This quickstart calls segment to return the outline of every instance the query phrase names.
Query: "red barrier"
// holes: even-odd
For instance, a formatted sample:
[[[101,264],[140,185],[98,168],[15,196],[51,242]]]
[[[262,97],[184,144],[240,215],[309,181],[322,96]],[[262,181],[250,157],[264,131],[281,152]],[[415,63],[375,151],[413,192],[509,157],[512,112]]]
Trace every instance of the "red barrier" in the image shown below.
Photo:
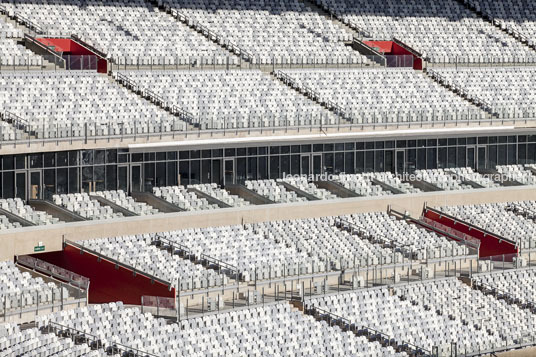
[[[436,210],[426,207],[423,209],[423,217],[430,219],[443,225],[451,228],[468,235],[480,241],[479,258],[503,255],[509,256],[511,261],[512,255],[517,255],[519,250],[515,243],[507,239],[477,227],[451,216]]]
[[[71,39],[65,38],[37,38],[36,40],[40,42],[49,47],[53,46],[56,52],[63,52],[64,55],[82,56],[86,56],[90,55],[98,57],[97,68],[97,73],[107,73],[108,64],[106,59],[102,58],[82,45]]]
[[[422,70],[422,59],[404,48],[393,41],[362,41],[367,45],[373,48],[377,48],[379,52],[386,54],[384,55],[399,56],[413,56],[413,69],[418,70]]]
[[[45,261],[76,273],[86,277],[90,279],[89,298],[89,303],[104,303],[121,301],[125,304],[134,305],[141,305],[141,296],[158,296],[171,298],[175,298],[175,288],[170,289],[165,284],[152,280],[148,277],[138,274],[134,275],[132,270],[122,267],[104,259],[99,260],[97,256],[87,252],[81,253],[80,249],[67,244],[63,251],[38,254],[38,258]]]

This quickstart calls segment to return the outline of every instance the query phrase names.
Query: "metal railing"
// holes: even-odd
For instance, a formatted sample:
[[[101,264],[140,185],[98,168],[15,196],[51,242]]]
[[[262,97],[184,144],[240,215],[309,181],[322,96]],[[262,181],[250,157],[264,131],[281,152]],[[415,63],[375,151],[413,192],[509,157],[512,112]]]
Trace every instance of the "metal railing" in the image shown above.
[[[330,327],[336,326],[340,328],[344,331],[349,331],[359,336],[364,336],[371,342],[378,342],[384,347],[392,346],[396,351],[405,352],[412,356],[437,356],[431,351],[426,349],[405,341],[399,341],[387,334],[365,325],[360,325],[345,318],[323,309],[314,306],[307,306],[303,309],[306,314],[314,316],[318,320],[326,321]]]
[[[524,217],[529,219],[536,220],[536,212],[529,209],[525,207],[523,207],[515,203],[510,203],[506,206],[506,210],[511,211]]]
[[[90,280],[85,277],[60,267],[55,265],[30,256],[16,256],[16,263],[25,266],[25,267],[53,277],[60,280],[64,281],[72,285],[85,290],[89,290]]]
[[[477,239],[464,233],[442,224],[426,217],[421,217],[421,222],[422,222],[431,227],[437,228],[439,230],[449,235],[458,239],[463,243],[474,248],[478,250],[481,244],[481,242]]]
[[[495,114],[493,111],[492,105],[483,100],[473,96],[464,88],[460,85],[448,79],[442,75],[435,71],[429,69],[425,72],[433,79],[437,82],[446,86],[450,88],[454,91],[468,100],[473,102],[480,107],[489,112]]]
[[[474,277],[472,280],[472,288],[481,291],[483,294],[492,296],[496,299],[505,301],[509,304],[514,304],[522,309],[526,309],[536,314],[536,305],[534,302],[528,301],[515,297],[510,293],[506,291],[502,290],[490,285],[477,280]]]
[[[122,356],[137,357],[159,357],[156,355],[146,352],[124,345],[118,343],[114,343],[108,346],[98,337],[90,333],[76,329],[72,327],[53,322],[49,322],[47,327],[43,330],[50,332],[52,332],[59,336],[65,338],[70,338],[77,344],[85,343],[93,349],[101,349],[110,355],[114,355],[118,354]]]
[[[173,17],[199,32],[209,39],[214,41],[230,50],[241,58],[247,61],[251,61],[253,59],[253,55],[233,42],[218,34],[199,22],[191,19],[181,12],[177,10],[166,5],[169,12]]]

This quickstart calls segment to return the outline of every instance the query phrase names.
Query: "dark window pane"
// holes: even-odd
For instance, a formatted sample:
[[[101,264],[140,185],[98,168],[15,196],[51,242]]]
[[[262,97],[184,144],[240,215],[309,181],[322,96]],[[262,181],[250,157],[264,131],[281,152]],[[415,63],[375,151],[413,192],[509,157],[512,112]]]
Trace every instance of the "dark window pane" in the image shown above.
[[[281,154],[286,154],[290,153],[290,146],[282,146],[281,149]]]
[[[105,166],[103,165],[101,166],[95,166],[94,168],[94,172],[95,190],[97,191],[101,191],[105,190]]]
[[[106,163],[116,163],[117,161],[117,150],[111,149],[107,150],[106,151]]]
[[[189,161],[180,161],[179,164],[179,172],[180,180],[179,184],[184,186],[189,184],[189,171],[190,173],[189,166]]]
[[[279,156],[271,156],[269,162],[269,167],[270,179],[274,179],[279,178]]]
[[[200,160],[193,160],[191,161],[190,162],[190,180],[189,184],[199,184],[201,179],[201,174],[200,169],[201,171],[201,165]]]
[[[182,160],[186,160],[190,158],[190,152],[188,151],[183,151],[179,152],[179,159]]]
[[[166,185],[171,186],[177,185],[178,183],[178,177],[177,162],[168,162],[167,165],[167,180]]]
[[[282,155],[281,158],[280,178],[283,177],[284,177],[290,174],[290,156],[288,155]]]
[[[333,174],[334,172],[334,158],[333,153],[325,153],[323,154],[324,172],[328,174]]]
[[[237,158],[236,161],[236,175],[237,175],[236,179],[238,183],[243,184],[246,179],[246,158]]]
[[[437,168],[437,149],[435,148],[428,148],[427,151],[427,169],[433,169]]]
[[[133,153],[131,157],[132,157],[132,162],[143,162],[143,154],[139,153]]]
[[[43,166],[42,158],[42,154],[33,154],[31,155],[30,156],[30,168],[42,168]]]
[[[370,172],[374,171],[374,151],[366,151],[365,154],[365,172]]]
[[[69,168],[68,187],[68,192],[71,193],[79,193],[79,189],[78,168]]]
[[[257,178],[257,157],[249,157],[247,161],[247,176],[248,180],[256,180]]]
[[[338,143],[336,144],[335,145],[335,151],[344,151],[344,143]]]
[[[346,152],[344,155],[345,164],[344,165],[344,172],[350,174],[354,174],[355,172],[354,158],[355,156],[354,152]]]
[[[2,198],[14,198],[15,194],[14,172],[10,171],[11,172],[4,172],[3,175],[3,181],[2,190],[3,188]]]
[[[276,146],[277,147],[270,147],[270,154],[273,155],[279,154],[280,150],[280,147]]]
[[[237,156],[246,156],[246,148],[237,148],[236,153]]]
[[[104,164],[105,162],[106,154],[105,150],[95,150],[94,155],[94,164]]]
[[[55,153],[44,153],[43,155],[44,167],[49,168],[54,167],[56,166]]]
[[[15,163],[16,169],[25,169],[26,167],[26,162],[25,164],[26,156],[27,155],[16,155],[15,158]]]
[[[300,146],[298,145],[292,145],[291,148],[291,153],[300,153]]]
[[[68,192],[68,169],[66,168],[58,168],[57,171],[57,194],[67,194]]]
[[[175,151],[169,151],[171,152],[167,152],[167,160],[177,160],[177,152]],[[217,150],[214,150],[221,153],[224,151],[221,149]],[[222,156],[221,154],[218,156]]]
[[[202,150],[202,158],[211,158],[211,154],[212,154],[211,150]]]
[[[301,145],[301,153],[307,153],[311,152],[311,145]]]
[[[56,155],[56,161],[57,167],[69,166],[68,165],[68,153],[66,152],[58,152]],[[58,179],[59,181],[59,178]]]
[[[155,153],[153,152],[149,152],[151,153],[144,153],[144,158],[142,159],[146,162],[151,161],[155,161]]]
[[[258,159],[258,178],[261,179],[268,179],[268,160],[266,156],[260,156]]]
[[[365,163],[364,152],[362,151],[358,151],[357,153],[356,151],[356,156],[355,173],[360,173],[364,172],[365,167]]]
[[[192,159],[196,159],[200,158],[200,151],[198,150],[191,150],[190,153],[190,158]]]
[[[116,190],[117,188],[117,166],[113,165],[107,165],[105,169],[106,177],[106,190]],[[58,180],[59,182],[59,178],[58,176]]]
[[[166,159],[166,152],[157,152],[156,155],[156,161],[165,161]]]
[[[93,163],[93,158],[94,154],[93,150],[83,150],[82,152],[81,150],[82,160],[82,165],[92,165]]]
[[[216,149],[212,150],[212,157],[217,158],[223,157],[223,149]],[[170,160],[169,156],[168,155],[168,160]]]
[[[13,170],[15,166],[14,165],[14,156],[10,155],[8,155],[3,157],[3,170]]]

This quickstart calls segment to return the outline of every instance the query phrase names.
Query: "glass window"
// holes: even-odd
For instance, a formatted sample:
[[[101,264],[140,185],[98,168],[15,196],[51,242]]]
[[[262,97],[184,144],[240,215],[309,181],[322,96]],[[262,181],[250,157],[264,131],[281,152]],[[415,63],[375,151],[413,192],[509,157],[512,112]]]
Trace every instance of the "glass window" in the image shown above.
[[[276,146],[274,147],[270,147],[270,154],[272,155],[276,155],[280,153],[280,147]]]
[[[67,194],[68,192],[68,169],[66,168],[58,168],[56,172],[57,172],[57,194]]]
[[[69,175],[68,180],[68,189],[69,193],[77,193],[80,191],[79,189],[78,168],[69,168],[68,171]]]
[[[268,149],[267,147],[259,147],[258,150],[258,155],[267,155]]]
[[[190,162],[190,180],[189,184],[197,184],[201,183],[201,174],[200,169],[201,171],[201,165],[200,160],[193,160],[191,161]]]
[[[365,154],[365,172],[370,172],[374,171],[374,151],[366,151]]]
[[[280,177],[285,177],[290,174],[290,156],[288,155],[283,155],[280,157],[281,161]]]
[[[394,141],[386,141],[385,144],[385,148],[389,149],[390,148],[394,148],[395,146],[395,145]]]
[[[333,153],[325,153],[323,154],[324,172],[328,174],[333,174],[334,172],[334,157]]]
[[[44,153],[43,155],[44,167],[50,168],[56,166],[55,153]]]
[[[290,146],[282,146],[281,149],[281,154],[289,154],[290,152]]]
[[[94,164],[104,164],[105,162],[106,154],[105,150],[95,150],[94,153]]]
[[[34,154],[30,155],[30,168],[41,168],[43,167],[42,154]]]
[[[3,160],[3,170],[13,170],[15,166],[14,165],[14,156],[10,155],[6,155],[8,156],[4,156],[2,162]]]
[[[354,159],[355,155],[354,152],[347,152],[345,153],[344,154],[344,162],[345,160],[344,167],[344,172],[350,174],[354,174],[355,172],[355,168]]]
[[[417,152],[417,169],[426,169],[426,149],[418,149]]]
[[[188,151],[180,151],[179,154],[179,159],[182,160],[186,160],[190,158],[190,152]]]
[[[68,166],[68,153],[66,152],[58,152],[56,155],[56,163],[57,167],[61,167]],[[58,179],[59,181],[59,176]]]
[[[345,143],[345,150],[348,151],[354,151],[355,149],[355,143],[351,142],[352,143]]]
[[[201,163],[201,182],[205,184],[207,183],[211,183],[212,176],[211,173],[212,168],[211,161],[210,159],[203,159]]]
[[[278,156],[270,156],[269,163],[269,168],[270,178],[273,179],[280,178],[279,173],[279,161],[280,157]]]
[[[146,162],[151,161],[155,161],[155,153],[153,152],[143,153],[144,157],[143,160]]]
[[[438,164],[437,162],[438,168],[444,168],[448,167],[447,148],[445,147],[442,147],[438,148]]]
[[[360,173],[364,172],[365,168],[365,162],[364,153],[363,151],[359,151],[355,154],[356,156],[355,173]]]
[[[299,175],[300,173],[300,155],[291,155],[291,172],[289,172],[293,175]]]
[[[452,168],[457,167],[456,162],[456,147],[448,147],[447,162],[447,167]]]
[[[507,161],[509,165],[516,164],[517,164],[517,149],[516,144],[510,144],[507,149],[508,153],[508,159]]]
[[[25,169],[26,167],[26,155],[22,154],[20,155],[16,155],[15,158],[15,163],[16,169]]]
[[[223,157],[223,149],[215,149],[213,150],[212,151],[212,157],[215,158],[219,158]],[[169,160],[170,160],[169,156],[168,159]]]
[[[82,159],[82,165],[92,165],[93,163],[93,158],[94,154],[93,150],[83,150],[81,151]]]
[[[300,149],[301,153],[307,153],[311,152],[311,145],[301,145],[301,148]]]
[[[7,172],[3,172],[2,179],[3,177],[2,187],[3,191],[2,196],[2,198],[14,198],[15,194],[15,190],[14,173],[13,171],[9,171]]]
[[[427,148],[427,169],[433,169],[437,168],[437,149],[435,148]]]
[[[156,161],[165,161],[166,159],[166,152],[157,152],[156,155]]]
[[[498,145],[498,165],[506,165],[507,163],[507,152],[506,145]]]
[[[456,166],[459,167],[465,167],[467,166],[466,155],[466,146],[459,146],[457,149],[457,161]]]
[[[116,190],[117,188],[117,166],[113,165],[108,165],[105,167],[106,181],[106,190]],[[58,180],[59,182],[59,177]]]
[[[494,169],[497,164],[497,145],[489,145],[488,148],[488,155],[489,167]]]
[[[198,150],[191,150],[190,153],[190,158],[192,159],[196,159],[200,158],[200,151]]]
[[[247,176],[248,180],[256,180],[257,178],[257,157],[248,157],[247,164]]]
[[[177,160],[177,152],[175,151],[169,151],[171,152],[167,152],[167,160]],[[222,148],[217,150],[214,150],[221,153],[223,152]],[[219,155],[222,156],[221,154]]]
[[[143,154],[139,153],[133,153],[132,156],[132,162],[143,162]]]
[[[384,158],[384,151],[382,150],[377,150],[374,152],[375,158],[374,170],[378,172],[383,172],[385,171]]]
[[[188,185],[190,181],[189,180],[189,172],[190,174],[189,165],[189,161],[180,161],[179,164],[179,174],[180,180],[179,184],[182,185]]]
[[[335,154],[335,160],[334,173],[336,174],[343,173],[345,172],[344,165],[344,152],[338,152],[336,153]]]
[[[344,143],[336,143],[335,146],[335,151],[344,151]]]
[[[258,179],[268,179],[268,160],[267,156],[260,156],[258,159]]]
[[[166,185],[171,186],[178,185],[178,177],[177,162],[167,162],[167,180]]]
[[[292,145],[291,148],[291,153],[300,153],[300,145]]]
[[[238,183],[243,184],[246,179],[246,158],[237,158],[236,161],[236,175],[237,175],[236,179]]]
[[[326,152],[333,151],[334,149],[334,145],[332,144],[324,144],[324,151]]]
[[[211,150],[202,150],[202,158],[211,158]]]
[[[94,166],[94,172],[95,190],[97,191],[101,191],[105,190],[105,167],[104,165]]]

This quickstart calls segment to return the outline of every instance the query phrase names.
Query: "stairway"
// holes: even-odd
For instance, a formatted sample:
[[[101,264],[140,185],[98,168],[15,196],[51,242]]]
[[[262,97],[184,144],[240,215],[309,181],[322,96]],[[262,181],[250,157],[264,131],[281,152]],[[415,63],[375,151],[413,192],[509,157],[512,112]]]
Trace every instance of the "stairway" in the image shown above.
[[[158,3],[158,0],[145,0],[153,5],[156,11],[163,11],[192,30],[202,35],[223,49],[229,52],[229,56],[236,56],[242,60],[251,63],[253,56],[252,54],[246,51],[222,36],[214,32],[205,26],[194,21],[192,21],[187,17],[174,9],[164,6]]]
[[[474,13],[487,22],[491,24],[504,33],[508,35],[516,40],[532,51],[536,51],[536,44],[531,44],[529,40],[524,36],[518,32],[513,29],[506,27],[503,28],[501,25],[502,20],[495,19],[490,15],[478,10],[476,6],[469,0],[455,0],[467,9]]]
[[[423,68],[423,75],[427,78],[436,83],[455,94],[461,98],[465,101],[476,107],[480,109],[491,116],[496,116],[491,107],[491,105],[477,98],[470,95],[460,86],[456,84],[451,83],[447,80],[437,73],[427,69],[428,68]]]
[[[301,95],[314,102],[331,112],[337,115],[340,120],[340,124],[347,125],[352,123],[349,118],[344,109],[337,104],[330,101],[322,98],[319,93],[308,87],[299,86],[297,82],[293,78],[278,70],[270,73],[274,79],[279,81],[285,85],[292,89]]]
[[[174,105],[169,106],[164,100],[155,93],[147,89],[142,88],[135,82],[118,72],[114,73],[110,72],[107,77],[110,81],[116,85],[120,85],[126,88],[131,92],[143,99],[150,102],[154,105],[176,117],[186,124],[185,130],[188,131],[199,129],[199,125],[195,123],[196,119],[192,114],[180,108],[178,108]]]

